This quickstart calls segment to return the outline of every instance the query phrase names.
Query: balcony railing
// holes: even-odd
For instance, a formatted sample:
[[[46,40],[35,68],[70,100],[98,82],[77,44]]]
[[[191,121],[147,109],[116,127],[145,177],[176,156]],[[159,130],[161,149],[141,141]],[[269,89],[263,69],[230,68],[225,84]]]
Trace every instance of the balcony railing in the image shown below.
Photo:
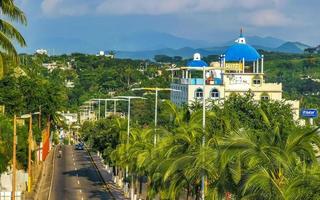
[[[201,78],[189,78],[187,79],[175,79],[174,78],[173,83],[179,84],[192,85],[203,85],[203,79]],[[206,81],[206,85],[222,85],[223,83],[222,79],[218,78],[215,78],[212,80],[207,79]]]

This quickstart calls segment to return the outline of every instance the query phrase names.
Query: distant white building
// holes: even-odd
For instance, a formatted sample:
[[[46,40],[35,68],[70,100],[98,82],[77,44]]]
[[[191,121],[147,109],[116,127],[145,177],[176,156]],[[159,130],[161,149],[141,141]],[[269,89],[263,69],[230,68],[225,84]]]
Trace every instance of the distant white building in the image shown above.
[[[36,54],[44,55],[48,55],[48,54],[47,50],[43,49],[37,49],[36,52]]]
[[[58,68],[58,64],[56,62],[52,62],[50,63],[43,63],[42,66],[47,69],[47,70],[51,72],[52,71],[57,68]]]
[[[99,53],[95,56],[101,56],[102,58],[102,56],[113,59],[115,58],[115,55],[109,52],[107,55],[105,52],[106,51],[99,51]]]
[[[65,82],[65,86],[68,88],[74,88],[75,86],[74,87],[74,82],[70,80],[66,80]]]
[[[62,119],[67,125],[71,125],[78,122],[78,114],[76,113],[70,113],[69,111],[66,113],[63,112],[61,113]]]
[[[105,52],[103,51],[98,51],[100,52],[96,55],[99,56],[105,56]]]

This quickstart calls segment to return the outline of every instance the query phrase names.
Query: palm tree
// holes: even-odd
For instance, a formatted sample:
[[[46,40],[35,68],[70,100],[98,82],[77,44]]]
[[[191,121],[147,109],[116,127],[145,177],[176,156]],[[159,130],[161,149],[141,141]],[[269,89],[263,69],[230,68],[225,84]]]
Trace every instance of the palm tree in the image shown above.
[[[221,143],[219,148],[224,149],[220,159],[221,172],[230,176],[229,183],[224,185],[224,187],[228,185],[235,186],[228,189],[239,198],[248,199],[288,199],[288,191],[293,191],[293,188],[302,183],[298,181],[295,171],[305,165],[307,169],[315,166],[319,166],[315,155],[315,151],[314,147],[320,148],[320,137],[317,133],[319,128],[306,133],[306,130],[298,127],[294,127],[283,129],[279,124],[271,122],[265,112],[261,108],[258,111],[264,124],[263,129],[257,129],[253,130],[249,128],[245,128],[229,133]],[[311,177],[303,173],[300,177]]]
[[[4,74],[4,69],[9,66],[8,60],[13,61],[13,63],[18,63],[18,54],[12,42],[16,42],[22,47],[26,46],[26,43],[23,37],[19,32],[14,26],[4,19],[0,19],[0,44],[1,48],[0,55],[0,80]],[[21,24],[26,25],[27,21],[25,15],[22,10],[19,9],[15,4],[13,0],[0,0],[0,9],[4,17]]]

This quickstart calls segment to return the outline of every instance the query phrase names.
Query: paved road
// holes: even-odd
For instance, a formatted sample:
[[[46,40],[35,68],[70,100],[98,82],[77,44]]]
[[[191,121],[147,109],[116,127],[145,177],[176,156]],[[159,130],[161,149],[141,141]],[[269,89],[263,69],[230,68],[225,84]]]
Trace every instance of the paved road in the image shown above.
[[[95,169],[91,163],[90,158],[86,151],[78,150],[74,150],[74,146],[63,146],[62,151],[62,158],[57,158],[58,152],[56,152],[54,163],[54,167],[52,187],[51,195],[50,200],[76,200],[99,199],[112,199],[109,194],[103,186],[99,177]]]

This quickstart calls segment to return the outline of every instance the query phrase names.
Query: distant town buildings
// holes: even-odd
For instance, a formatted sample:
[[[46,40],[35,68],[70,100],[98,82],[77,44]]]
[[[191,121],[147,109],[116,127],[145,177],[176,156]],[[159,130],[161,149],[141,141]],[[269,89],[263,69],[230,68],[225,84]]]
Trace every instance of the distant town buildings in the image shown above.
[[[64,63],[51,62],[49,63],[44,63],[41,65],[49,71],[52,72],[53,70],[58,68],[62,70],[68,70],[72,69],[72,64],[70,62]]]
[[[95,56],[99,56],[103,57],[101,56],[106,57],[112,59],[116,58],[115,57],[115,53],[112,51],[108,52],[108,54],[105,53],[105,51],[99,51],[99,53]]]
[[[68,125],[70,125],[74,124],[78,122],[78,114],[76,113],[70,113],[69,111],[65,113],[65,112],[60,113],[63,121]]]
[[[172,79],[171,88],[180,91],[171,91],[171,99],[176,105],[191,104],[196,101],[200,101],[204,98],[208,99],[208,104],[214,102],[222,102],[233,93],[236,93],[242,95],[251,92],[255,100],[282,100],[282,83],[266,83],[264,77],[264,56],[259,54],[252,46],[248,45],[241,31],[240,37],[236,40],[234,44],[227,49],[224,55],[221,55],[219,61],[210,63],[210,65],[203,61],[199,53],[194,54],[194,58],[188,63],[186,67],[168,69],[172,71]],[[293,110],[295,119],[299,119],[299,101],[285,101],[291,105]],[[178,78],[173,77],[174,73],[179,74]],[[205,92],[203,89],[205,86]]]

